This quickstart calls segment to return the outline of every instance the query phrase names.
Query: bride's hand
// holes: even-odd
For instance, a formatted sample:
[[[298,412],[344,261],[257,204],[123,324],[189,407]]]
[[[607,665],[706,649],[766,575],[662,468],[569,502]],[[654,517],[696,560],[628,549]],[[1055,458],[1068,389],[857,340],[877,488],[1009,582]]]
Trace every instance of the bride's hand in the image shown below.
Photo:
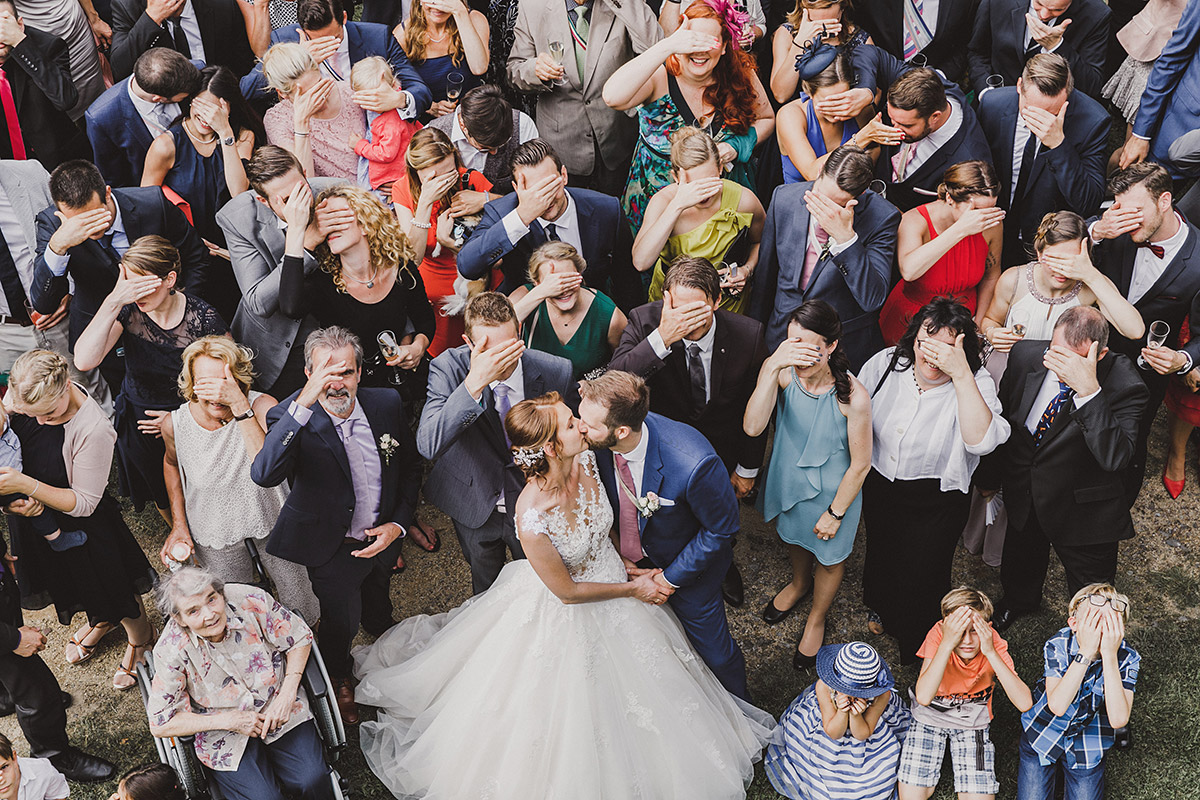
[[[649,604],[660,605],[666,601],[668,595],[660,584],[654,579],[660,570],[648,570],[632,579],[630,583],[633,596],[637,599]]]

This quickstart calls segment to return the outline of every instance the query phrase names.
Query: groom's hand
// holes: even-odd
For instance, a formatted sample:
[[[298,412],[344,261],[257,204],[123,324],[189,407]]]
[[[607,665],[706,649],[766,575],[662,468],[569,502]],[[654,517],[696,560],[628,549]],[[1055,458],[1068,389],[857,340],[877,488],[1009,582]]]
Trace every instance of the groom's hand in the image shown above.
[[[676,591],[676,587],[672,586],[665,578],[661,570],[654,575],[654,579],[662,588],[668,597]]]

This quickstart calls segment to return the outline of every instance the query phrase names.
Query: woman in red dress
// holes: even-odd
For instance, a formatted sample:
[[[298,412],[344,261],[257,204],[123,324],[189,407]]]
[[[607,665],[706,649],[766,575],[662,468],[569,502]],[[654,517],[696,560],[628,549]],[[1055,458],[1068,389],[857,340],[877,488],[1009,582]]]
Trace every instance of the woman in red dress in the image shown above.
[[[1172,499],[1177,499],[1184,489],[1185,479],[1186,448],[1192,430],[1200,423],[1200,372],[1200,366],[1187,373],[1172,376],[1168,382],[1165,400],[1168,411],[1168,451],[1163,474],[1163,483]],[[1180,347],[1191,339],[1189,321],[1185,318],[1180,329],[1179,341]]]
[[[989,307],[996,283],[1001,273],[1000,260],[1005,211],[997,207],[999,184],[991,164],[981,161],[966,161],[952,166],[944,173],[937,200],[905,212],[899,225],[897,251],[901,281],[895,286],[881,310],[880,329],[887,346],[895,345],[904,333],[912,316],[936,296],[951,296],[968,308],[978,324]]]

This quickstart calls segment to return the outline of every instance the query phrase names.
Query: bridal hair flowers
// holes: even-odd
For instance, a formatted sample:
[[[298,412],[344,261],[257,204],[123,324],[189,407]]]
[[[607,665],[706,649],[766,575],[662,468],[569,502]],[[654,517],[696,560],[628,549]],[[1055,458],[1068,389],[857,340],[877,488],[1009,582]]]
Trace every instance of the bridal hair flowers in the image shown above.
[[[532,469],[539,465],[545,458],[545,445],[535,447],[516,447],[512,448],[513,459],[515,464],[523,469]]]

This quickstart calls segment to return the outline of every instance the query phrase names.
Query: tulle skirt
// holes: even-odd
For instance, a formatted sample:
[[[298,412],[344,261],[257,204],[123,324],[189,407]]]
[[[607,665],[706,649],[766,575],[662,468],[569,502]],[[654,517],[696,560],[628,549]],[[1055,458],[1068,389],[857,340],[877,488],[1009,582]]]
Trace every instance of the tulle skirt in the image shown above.
[[[370,768],[397,797],[455,800],[557,798],[619,800],[709,799],[742,798],[774,725],[772,717],[727,693],[694,651],[670,609],[630,599],[565,605],[545,587],[526,560],[508,563],[492,588],[446,614],[412,617],[395,626],[371,646],[355,650],[358,703],[379,707],[378,722],[363,722],[359,739]]]

